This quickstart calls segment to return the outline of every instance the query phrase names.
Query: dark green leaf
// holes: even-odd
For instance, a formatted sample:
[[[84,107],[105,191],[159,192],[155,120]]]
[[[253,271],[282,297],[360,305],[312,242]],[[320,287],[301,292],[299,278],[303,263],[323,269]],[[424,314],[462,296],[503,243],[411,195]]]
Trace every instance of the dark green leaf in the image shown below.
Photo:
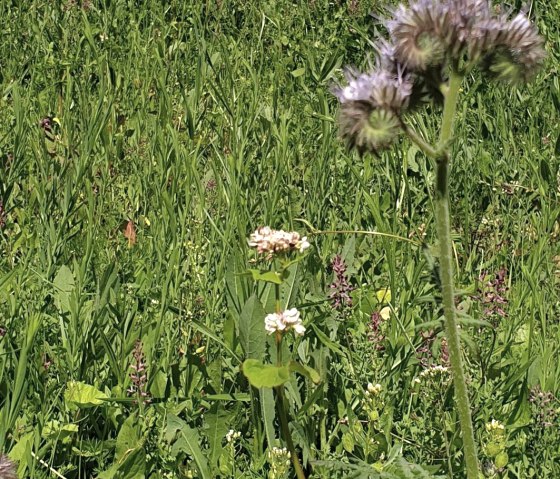
[[[266,340],[266,332],[264,325],[265,312],[261,303],[257,296],[253,295],[246,302],[241,312],[239,320],[239,339],[244,352],[247,358],[262,358],[265,352]]]

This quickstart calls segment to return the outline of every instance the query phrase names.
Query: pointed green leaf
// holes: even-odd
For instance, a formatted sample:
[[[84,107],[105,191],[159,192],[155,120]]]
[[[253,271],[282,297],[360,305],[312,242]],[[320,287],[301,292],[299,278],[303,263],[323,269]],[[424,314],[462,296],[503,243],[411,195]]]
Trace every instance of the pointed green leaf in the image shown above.
[[[295,361],[291,361],[289,364],[289,370],[292,372],[296,372],[306,377],[311,380],[317,385],[321,379],[319,373],[314,369],[309,366],[301,364]]]
[[[55,304],[59,310],[66,312],[70,309],[69,303],[71,294],[75,286],[75,280],[72,272],[68,267],[64,265],[59,270],[53,281],[53,284],[55,288],[54,296]]]
[[[199,473],[201,479],[211,479],[211,476],[206,458],[200,448],[201,440],[197,430],[191,428],[182,420],[173,414],[169,414],[166,431],[167,442],[171,442],[175,436],[179,433],[178,437],[174,444],[171,451],[174,456],[180,451],[185,452],[192,457],[198,469]]]
[[[261,411],[264,425],[265,433],[268,444],[276,444],[276,439],[275,429],[274,425],[276,416],[275,402],[273,392],[271,388],[261,388],[259,391],[261,407]]]
[[[222,445],[222,441],[228,431],[227,420],[229,416],[219,403],[215,403],[210,410],[204,415],[208,428],[206,434],[210,451],[208,456],[211,467],[216,469],[219,458],[223,449]]]
[[[282,278],[280,274],[275,271],[264,271],[262,272],[258,270],[254,269],[250,269],[248,270],[252,277],[256,281],[261,281],[268,282],[276,284],[282,284]]]
[[[138,423],[138,419],[134,413],[126,419],[122,425],[116,440],[115,459],[120,462],[124,458],[128,451],[130,451],[137,447],[140,440],[141,439],[137,430],[136,425]]]
[[[321,342],[328,348],[332,351],[343,356],[345,355],[344,351],[335,343],[324,333],[316,326],[312,323],[312,328],[315,333]]]

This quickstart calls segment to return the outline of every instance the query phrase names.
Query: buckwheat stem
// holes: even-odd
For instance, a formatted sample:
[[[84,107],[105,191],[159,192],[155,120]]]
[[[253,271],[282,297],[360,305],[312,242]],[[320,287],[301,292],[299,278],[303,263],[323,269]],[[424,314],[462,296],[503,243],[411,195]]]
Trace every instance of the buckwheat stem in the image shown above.
[[[284,385],[279,386],[274,388],[276,392],[276,400],[282,434],[286,442],[295,471],[297,479],[306,479],[303,469],[301,465],[294,445],[289,426],[286,401],[284,393]],[[282,342],[283,334],[281,331],[277,331],[275,340],[276,344],[277,358],[277,365],[278,367],[282,366]],[[280,286],[275,284],[276,313],[281,312],[280,297]]]
[[[280,424],[283,435],[287,445],[295,471],[297,479],[306,479],[306,477],[299,460],[289,428],[288,418],[287,417],[284,393],[284,386],[279,386],[276,388],[277,396],[277,403],[280,420]]]
[[[465,375],[463,365],[459,333],[456,316],[450,224],[448,183],[449,177],[449,149],[448,145],[453,131],[453,123],[459,91],[463,77],[454,70],[450,77],[448,88],[445,93],[444,108],[439,142],[437,150],[441,152],[437,162],[436,187],[436,221],[440,252],[440,262],[442,286],[442,294],[446,333],[455,392],[455,396],[463,439],[463,446],[465,458],[467,479],[478,479],[478,461]]]

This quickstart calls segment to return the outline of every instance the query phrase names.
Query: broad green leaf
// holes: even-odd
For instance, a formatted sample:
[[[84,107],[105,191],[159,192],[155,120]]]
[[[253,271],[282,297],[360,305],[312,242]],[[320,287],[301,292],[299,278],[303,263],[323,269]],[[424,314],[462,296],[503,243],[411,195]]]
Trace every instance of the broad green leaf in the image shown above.
[[[199,472],[201,479],[212,479],[207,460],[200,448],[201,440],[197,430],[191,428],[182,420],[173,414],[169,414],[166,430],[166,438],[169,443],[178,435],[177,439],[173,445],[171,453],[176,456],[179,451],[185,452],[193,458]]]
[[[239,319],[239,337],[241,345],[247,358],[262,358],[265,352],[266,340],[266,332],[264,325],[265,312],[261,303],[257,296],[253,295],[247,301],[243,307]]]
[[[253,387],[260,388],[264,387],[271,388],[279,386],[285,383],[289,378],[289,369],[285,366],[280,366],[266,365],[255,359],[247,359],[243,364],[243,372]]]
[[[71,294],[75,286],[75,280],[72,271],[64,264],[59,270],[53,281],[53,284],[55,288],[54,296],[55,304],[60,311],[68,312],[70,308],[69,303]]]
[[[64,395],[65,401],[69,406],[74,406],[80,408],[90,408],[104,404],[104,400],[108,399],[108,396],[93,386],[80,382],[72,381],[67,383],[67,388]]]
[[[281,298],[281,302],[285,310],[293,306],[295,300],[298,292],[301,279],[301,269],[299,262],[293,262],[286,271],[289,273],[287,277],[284,281],[281,288],[280,294]]]
[[[347,431],[342,436],[342,444],[345,450],[349,453],[353,453],[355,445],[355,442],[353,436],[351,432]]]
[[[30,450],[33,446],[34,436],[34,432],[30,432],[20,437],[20,438],[12,449],[8,455],[13,461],[19,462],[25,460],[26,455],[26,451]]]
[[[290,361],[289,366],[289,370],[292,372],[296,372],[306,377],[311,380],[317,385],[321,379],[319,373],[314,369],[309,366],[301,364],[295,361]]]
[[[119,463],[119,479],[145,479],[146,461],[146,453],[143,447],[135,447],[137,448],[127,451],[125,456],[123,462]]]
[[[138,416],[133,414],[126,419],[122,425],[116,440],[115,456],[115,460],[113,464],[110,468],[99,475],[99,479],[111,479],[115,477],[119,479],[144,479],[146,468],[146,453],[143,446],[144,440],[140,434]]]
[[[229,416],[228,414],[219,403],[215,403],[209,411],[204,416],[208,427],[206,435],[208,439],[209,450],[209,462],[211,467],[215,469],[217,467],[219,458],[223,449],[222,442],[228,430],[227,420]]]
[[[433,475],[432,471],[435,467],[417,465],[409,462],[400,457],[394,460],[389,460],[382,464],[378,463],[371,464],[360,461],[354,463],[350,463],[341,461],[312,461],[313,465],[327,468],[331,471],[345,471],[344,477],[366,479],[443,479],[444,476],[437,476]]]
[[[155,373],[150,389],[150,391],[152,398],[164,398],[166,392],[168,380],[167,374],[160,370]]]
[[[115,462],[108,470],[104,471],[97,476],[97,479],[111,479],[115,478],[120,479],[145,479],[146,459],[146,453],[143,447],[138,447],[128,451],[127,454],[123,457],[121,462]]]
[[[224,321],[223,326],[223,333],[224,343],[232,350],[234,350],[236,346],[235,322],[231,315]]]
[[[115,456],[116,461],[121,461],[127,452],[137,447],[140,440],[141,439],[136,426],[138,422],[138,417],[134,414],[133,414],[127,418],[122,425],[118,434],[116,443]]]
[[[347,274],[351,274],[353,271],[353,265],[355,257],[356,249],[356,235],[351,235],[345,242],[341,255],[342,258],[345,262],[347,266]]]
[[[303,67],[296,69],[292,71],[291,70],[291,75],[295,78],[302,76],[305,72],[305,68]]]
[[[62,424],[56,420],[49,420],[44,426],[41,432],[41,436],[45,439],[49,440],[50,439],[63,440],[69,437],[73,434],[78,432],[79,428],[77,424]]]
[[[25,474],[28,467],[31,468],[34,461],[31,454],[33,447],[35,432],[29,432],[21,437],[7,456],[18,464],[18,468],[17,471],[18,477],[27,477]]]
[[[229,311],[236,316],[240,313],[244,299],[247,297],[243,282],[243,278],[242,275],[236,273],[236,263],[235,259],[232,255],[228,260],[225,275],[226,298]]]

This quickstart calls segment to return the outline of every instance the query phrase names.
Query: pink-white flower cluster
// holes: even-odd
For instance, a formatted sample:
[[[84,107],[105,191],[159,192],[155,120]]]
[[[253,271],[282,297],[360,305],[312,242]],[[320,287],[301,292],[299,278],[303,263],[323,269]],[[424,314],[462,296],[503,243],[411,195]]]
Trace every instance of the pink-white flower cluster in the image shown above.
[[[306,236],[302,237],[296,232],[288,232],[281,230],[274,230],[267,226],[258,228],[250,237],[249,242],[249,247],[255,247],[258,253],[267,253],[269,257],[277,253],[293,251],[297,251],[301,253],[310,246]]]
[[[286,310],[280,313],[274,313],[268,314],[265,318],[265,328],[269,335],[279,331],[285,331],[291,329],[293,329],[296,335],[303,335],[306,329],[303,325],[301,320],[300,313],[296,308],[291,308],[293,309]]]

